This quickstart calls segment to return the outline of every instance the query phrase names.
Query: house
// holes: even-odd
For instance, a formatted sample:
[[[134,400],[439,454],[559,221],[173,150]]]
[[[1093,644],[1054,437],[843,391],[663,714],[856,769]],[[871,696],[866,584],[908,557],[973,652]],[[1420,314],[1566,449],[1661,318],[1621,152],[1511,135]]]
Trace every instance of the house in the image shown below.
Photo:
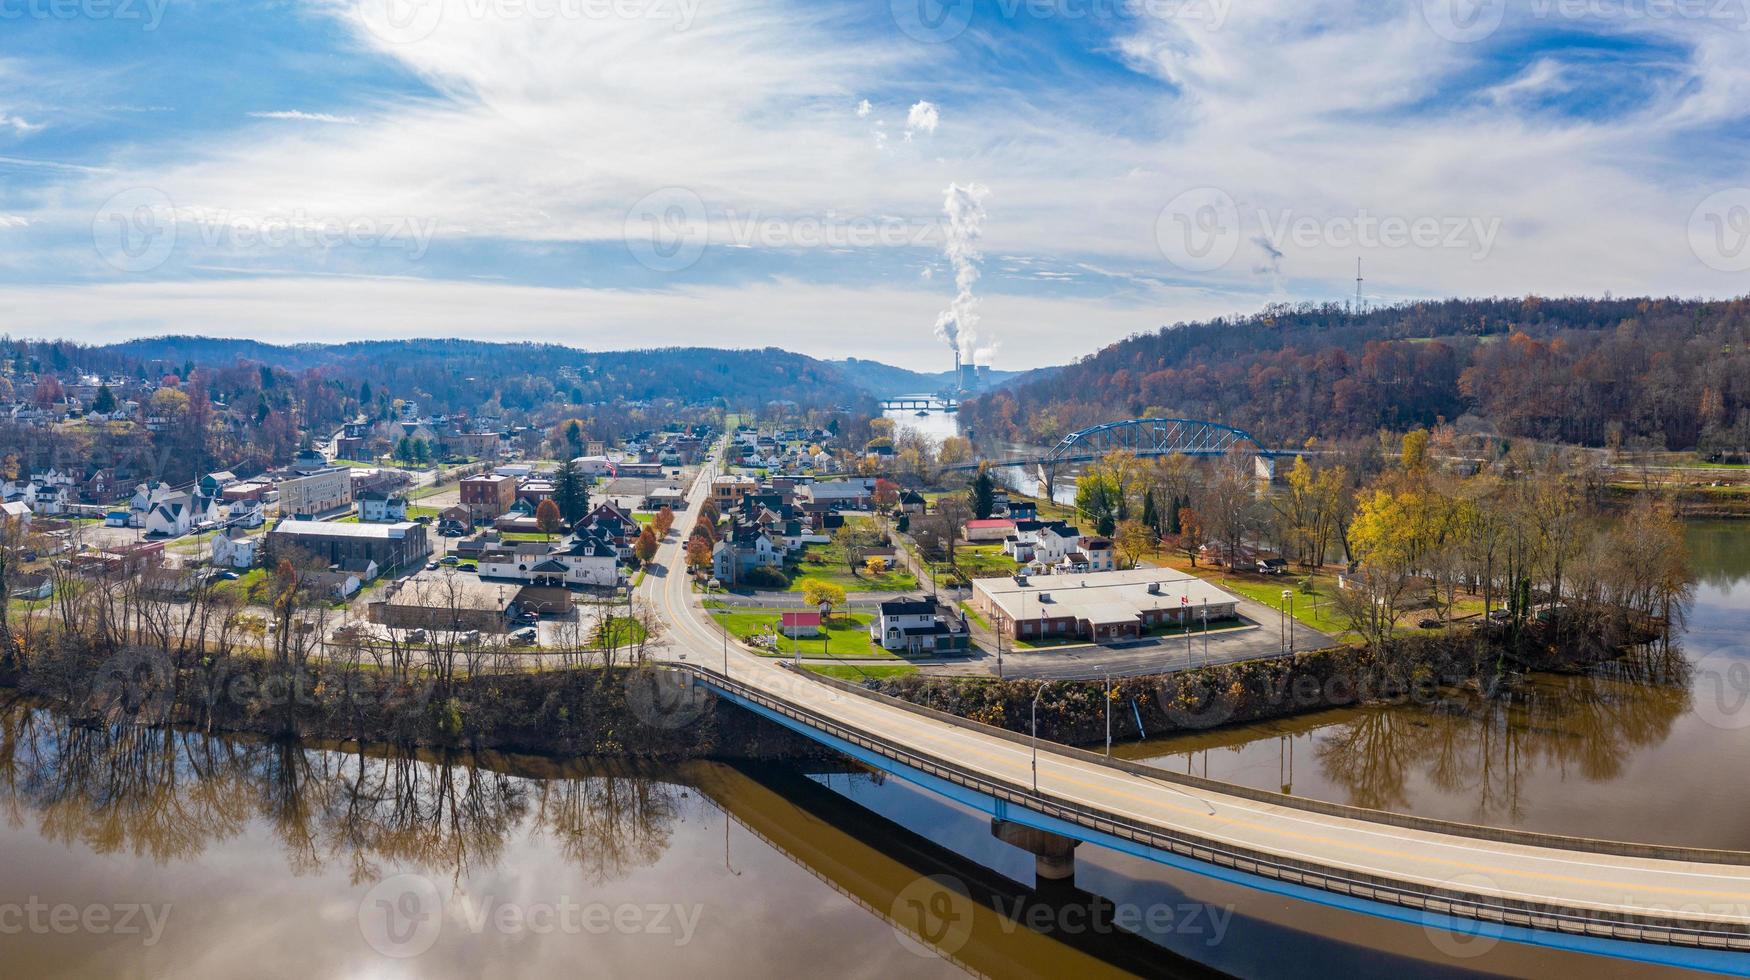
[[[16,599],[31,600],[47,599],[53,595],[54,589],[52,576],[47,572],[21,572],[11,575],[9,583],[9,596]]]
[[[363,583],[373,581],[378,577],[380,570],[376,561],[368,558],[355,558],[340,564],[336,570],[348,572],[356,577]]]
[[[299,587],[308,594],[336,600],[345,600],[358,592],[361,587],[361,582],[357,576],[349,572],[337,570],[303,572],[299,577]]]
[[[784,558],[784,550],[760,527],[737,524],[713,549],[713,577],[727,585],[736,584],[756,568],[781,568]]]
[[[125,528],[133,525],[134,516],[132,510],[121,509],[107,511],[104,520],[105,526]]]
[[[139,579],[140,594],[148,598],[164,600],[180,600],[188,598],[200,588],[200,576],[191,568],[155,567],[141,571]]]
[[[1289,566],[1285,558],[1277,557],[1269,557],[1267,558],[1258,558],[1256,562],[1256,569],[1259,574],[1274,575],[1285,575]]]
[[[818,503],[828,503],[839,509],[865,510],[871,508],[875,482],[873,478],[858,477],[840,481],[828,481],[813,483],[807,489],[810,499]]]
[[[369,523],[384,522],[398,522],[406,520],[408,502],[405,496],[377,490],[365,490],[357,495],[355,501],[357,514],[360,521]]]
[[[570,586],[613,587],[620,581],[620,551],[604,537],[581,533],[555,547],[549,547],[540,542],[517,542],[481,552],[478,559],[481,579],[511,579],[549,587]]]
[[[1076,548],[1081,536],[1078,529],[1062,521],[1047,522],[1022,520],[1014,522],[1014,534],[1004,538],[1004,552],[1019,563],[1037,563],[1042,567],[1061,563],[1068,552]]]
[[[1038,512],[1038,506],[1036,502],[1028,500],[1024,501],[1011,499],[1007,505],[1006,516],[1015,521],[1030,520],[1037,520]]]
[[[147,535],[166,537],[177,537],[187,534],[193,525],[194,516],[193,499],[186,494],[180,494],[158,503],[145,513],[142,524]]]
[[[960,652],[968,650],[970,645],[969,634],[963,619],[940,612],[935,602],[927,599],[898,599],[880,603],[877,612],[870,625],[870,639],[888,651],[902,651],[910,654]]]
[[[245,533],[241,528],[233,526],[214,536],[211,545],[211,559],[214,566],[223,568],[244,569],[253,567],[255,563],[258,539]]]
[[[328,460],[319,452],[313,449],[306,449],[300,451],[295,455],[291,464],[291,469],[300,474],[311,474],[323,469],[328,466]]]
[[[228,525],[251,529],[259,528],[265,524],[265,507],[259,499],[250,499],[246,498],[232,501],[224,505],[220,519]]]
[[[33,513],[29,505],[22,501],[12,501],[0,505],[0,527],[9,527],[16,524],[23,528],[28,528],[32,520]]]
[[[1115,550],[1114,543],[1111,539],[1100,536],[1085,536],[1079,539],[1079,550],[1085,560],[1085,570],[1092,572],[1111,571],[1116,569]]]
[[[1014,521],[1000,518],[990,518],[986,519],[968,519],[963,526],[963,538],[970,543],[1001,542],[1014,533],[1016,526]]]
[[[236,475],[230,471],[219,471],[203,476],[199,482],[199,490],[202,496],[215,497],[220,495],[223,489],[239,481]]]
[[[899,506],[902,513],[915,516],[925,514],[927,507],[926,499],[919,492],[909,489],[901,491],[899,495]]]

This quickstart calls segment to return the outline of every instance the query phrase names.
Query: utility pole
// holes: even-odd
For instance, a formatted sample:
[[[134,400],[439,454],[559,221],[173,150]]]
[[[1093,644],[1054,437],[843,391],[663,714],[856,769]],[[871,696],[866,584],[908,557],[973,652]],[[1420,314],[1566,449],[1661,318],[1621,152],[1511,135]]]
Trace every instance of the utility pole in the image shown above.
[[[1283,653],[1288,653],[1288,622],[1287,609],[1292,594],[1291,590],[1284,589],[1281,594],[1282,602],[1279,608],[1280,642],[1280,648]]]

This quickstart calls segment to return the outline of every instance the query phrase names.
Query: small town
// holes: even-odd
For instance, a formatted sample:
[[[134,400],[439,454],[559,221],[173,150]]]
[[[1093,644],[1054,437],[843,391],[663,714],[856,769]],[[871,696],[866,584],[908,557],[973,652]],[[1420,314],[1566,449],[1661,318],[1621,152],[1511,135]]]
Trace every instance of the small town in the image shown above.
[[[1743,5],[1423,0],[1408,4],[922,0],[283,0],[0,0],[0,978],[863,978],[1669,978],[1750,974],[1750,709],[1750,167],[1742,150],[1750,13]]]

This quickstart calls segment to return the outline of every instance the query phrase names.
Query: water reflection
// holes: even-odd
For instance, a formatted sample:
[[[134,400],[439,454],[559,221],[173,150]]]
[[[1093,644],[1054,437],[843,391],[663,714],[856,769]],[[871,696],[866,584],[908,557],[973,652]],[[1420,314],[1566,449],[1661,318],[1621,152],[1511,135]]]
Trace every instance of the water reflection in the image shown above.
[[[1750,804],[1750,784],[1722,777],[1731,760],[1750,750],[1750,726],[1729,712],[1709,711],[1695,666],[1711,658],[1750,658],[1750,524],[1700,521],[1686,529],[1700,584],[1675,647],[1649,650],[1582,676],[1539,675],[1525,678],[1488,697],[1477,691],[1448,693],[1437,704],[1408,704],[1339,711],[1129,746],[1126,755],[1253,786],[1374,808],[1565,834],[1750,850],[1750,826],[1739,817]]]

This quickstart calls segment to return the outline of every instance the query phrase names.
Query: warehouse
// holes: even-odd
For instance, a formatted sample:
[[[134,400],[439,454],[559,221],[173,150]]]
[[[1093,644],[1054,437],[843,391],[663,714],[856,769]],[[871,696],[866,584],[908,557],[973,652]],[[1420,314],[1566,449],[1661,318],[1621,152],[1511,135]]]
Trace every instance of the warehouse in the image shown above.
[[[374,562],[384,574],[411,569],[423,562],[430,549],[425,525],[417,523],[373,524],[285,520],[267,534],[265,545],[269,560],[276,563],[283,558],[294,558],[297,553],[308,554],[328,565],[341,565],[354,561]]]

